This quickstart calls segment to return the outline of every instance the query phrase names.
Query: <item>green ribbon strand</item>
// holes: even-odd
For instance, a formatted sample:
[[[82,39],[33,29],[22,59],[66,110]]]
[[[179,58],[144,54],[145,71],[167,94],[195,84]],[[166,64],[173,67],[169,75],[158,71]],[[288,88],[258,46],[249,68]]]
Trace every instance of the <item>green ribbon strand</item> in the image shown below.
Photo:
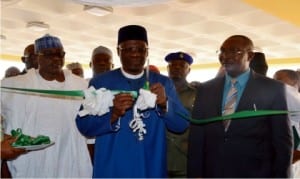
[[[15,130],[11,130],[11,135],[16,138],[18,139],[13,143],[12,144],[13,147],[26,146],[37,145],[46,144],[50,144],[50,138],[48,136],[40,135],[39,135],[36,137],[35,138],[31,137],[28,135],[23,134],[21,129],[19,128]]]
[[[56,95],[67,96],[80,97],[84,97],[84,95],[83,91],[79,90],[64,91],[60,90],[50,90],[34,89],[18,88],[5,87],[1,87],[1,88],[11,90],[15,90],[19,91],[30,92],[46,94]]]
[[[179,113],[176,114],[178,114],[187,120],[194,124],[204,124],[221,121],[226,120],[236,120],[243,119],[251,117],[265,116],[270,115],[275,115],[286,114],[290,113],[292,115],[300,112],[300,111],[295,111],[277,110],[260,110],[252,111],[254,110],[248,111],[250,110],[244,110],[246,111],[241,111],[233,113],[228,115],[215,117],[203,119],[195,119],[191,118]]]
[[[33,89],[19,88],[3,87],[4,86],[0,87],[3,89],[12,90],[28,92],[38,93],[52,95],[68,96],[75,97],[84,97],[84,92],[81,90],[71,90],[67,91],[61,90],[51,90]],[[137,91],[133,91],[117,90],[111,90],[111,92],[115,95],[121,93],[130,93],[135,99],[138,96]]]

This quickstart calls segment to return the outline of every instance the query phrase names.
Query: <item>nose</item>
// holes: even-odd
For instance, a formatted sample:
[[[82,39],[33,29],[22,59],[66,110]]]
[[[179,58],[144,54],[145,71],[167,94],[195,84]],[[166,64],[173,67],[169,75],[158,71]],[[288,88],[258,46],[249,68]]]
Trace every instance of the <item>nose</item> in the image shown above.
[[[182,68],[180,67],[182,66],[178,64],[174,64],[173,66],[172,64],[172,68],[177,70],[178,69]]]
[[[53,56],[51,60],[51,63],[54,64],[61,65],[63,62],[63,58],[58,56]]]
[[[58,63],[62,60],[62,57],[58,56],[53,56],[52,58],[53,62]]]
[[[132,50],[130,54],[132,55],[130,56],[142,56],[143,54],[137,49],[133,50]]]
[[[226,52],[219,54],[219,59],[221,62],[224,61],[228,61],[233,60],[235,56],[234,55],[233,53],[229,53],[227,52],[225,53]]]

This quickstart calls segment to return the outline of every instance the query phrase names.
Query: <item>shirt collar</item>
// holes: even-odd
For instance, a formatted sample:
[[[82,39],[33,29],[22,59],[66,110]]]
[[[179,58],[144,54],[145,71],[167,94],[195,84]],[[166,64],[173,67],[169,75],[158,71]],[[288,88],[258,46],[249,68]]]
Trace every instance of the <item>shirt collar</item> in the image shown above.
[[[137,79],[142,77],[144,73],[144,69],[140,74],[134,75],[130,74],[124,71],[122,67],[121,70],[121,71],[123,75],[127,78],[132,79]]]
[[[237,80],[237,84],[241,86],[245,86],[250,76],[250,69],[246,70],[245,72],[241,74],[236,78],[235,79]],[[226,73],[225,76],[225,81],[226,85],[230,85],[231,84],[231,80],[234,79]]]

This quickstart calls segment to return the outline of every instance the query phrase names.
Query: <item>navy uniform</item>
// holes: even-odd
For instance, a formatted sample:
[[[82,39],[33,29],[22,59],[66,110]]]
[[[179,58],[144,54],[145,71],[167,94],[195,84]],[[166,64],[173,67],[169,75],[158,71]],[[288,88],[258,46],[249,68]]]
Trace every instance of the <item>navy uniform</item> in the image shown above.
[[[186,77],[190,71],[190,66],[193,62],[192,58],[189,54],[182,52],[174,52],[176,53],[171,53],[166,56],[165,59],[168,63],[168,69],[169,77],[171,78],[175,85],[178,97],[179,97],[181,102],[186,109],[191,113],[196,93],[196,89],[191,85],[187,82]],[[168,176],[176,178],[182,177],[186,177],[187,148],[188,144],[188,138],[189,130],[182,134],[178,134],[168,131],[167,134],[167,140],[168,148],[167,152],[168,160]]]

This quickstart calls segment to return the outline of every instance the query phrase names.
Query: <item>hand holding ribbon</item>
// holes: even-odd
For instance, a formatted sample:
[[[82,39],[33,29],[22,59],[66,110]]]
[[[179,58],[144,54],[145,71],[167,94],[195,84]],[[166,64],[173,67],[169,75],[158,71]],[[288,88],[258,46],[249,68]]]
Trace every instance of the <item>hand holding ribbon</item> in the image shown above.
[[[134,97],[129,93],[119,93],[121,94],[117,94],[113,100],[113,105],[112,112],[111,123],[115,122],[116,120],[124,115],[128,109],[132,107],[134,103]]]
[[[138,109],[140,110],[144,110],[150,108],[154,108],[156,103],[157,97],[158,96],[150,91],[144,89],[140,89],[139,92],[140,95],[139,96],[136,103]]]
[[[166,95],[164,86],[160,83],[155,83],[150,86],[150,91],[155,94],[156,94],[156,104],[160,107],[165,110],[167,105],[167,97]]]

